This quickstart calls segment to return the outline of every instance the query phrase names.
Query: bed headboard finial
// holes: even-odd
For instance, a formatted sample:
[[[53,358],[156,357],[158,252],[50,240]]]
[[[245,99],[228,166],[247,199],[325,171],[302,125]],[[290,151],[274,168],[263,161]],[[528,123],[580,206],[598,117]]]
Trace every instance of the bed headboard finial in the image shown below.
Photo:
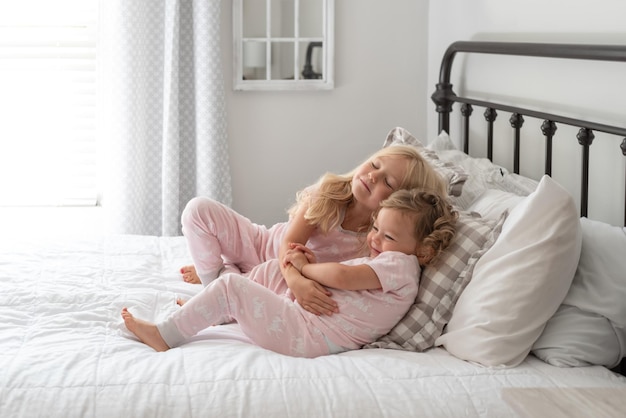
[[[439,114],[439,132],[444,131],[449,132],[449,117],[452,110],[452,105],[456,96],[452,89],[452,83],[437,83],[435,92],[432,94],[431,98],[436,105],[436,110]]]

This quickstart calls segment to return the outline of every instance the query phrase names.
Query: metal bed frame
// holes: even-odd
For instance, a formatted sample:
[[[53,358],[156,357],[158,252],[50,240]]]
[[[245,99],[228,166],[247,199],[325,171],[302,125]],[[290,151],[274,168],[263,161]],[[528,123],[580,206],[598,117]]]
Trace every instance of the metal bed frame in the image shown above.
[[[450,133],[450,115],[453,103],[461,103],[461,112],[463,120],[463,150],[468,154],[469,148],[470,117],[474,106],[485,108],[484,116],[487,123],[487,158],[493,160],[493,129],[498,110],[512,114],[509,121],[514,131],[513,171],[519,175],[520,133],[525,116],[542,120],[541,130],[545,138],[545,174],[552,175],[552,140],[557,128],[558,123],[580,128],[576,137],[582,147],[582,171],[580,208],[581,216],[587,216],[589,181],[589,151],[595,137],[594,131],[623,137],[620,145],[621,153],[626,157],[626,128],[598,123],[525,108],[459,96],[454,92],[450,80],[452,67],[456,53],[472,53],[557,58],[599,61],[609,61],[626,62],[626,46],[620,45],[553,44],[545,43],[528,43],[460,41],[450,45],[444,54],[441,64],[439,79],[436,90],[431,97],[439,114],[439,132],[444,131]],[[624,191],[625,202],[624,225],[626,225],[626,190]]]

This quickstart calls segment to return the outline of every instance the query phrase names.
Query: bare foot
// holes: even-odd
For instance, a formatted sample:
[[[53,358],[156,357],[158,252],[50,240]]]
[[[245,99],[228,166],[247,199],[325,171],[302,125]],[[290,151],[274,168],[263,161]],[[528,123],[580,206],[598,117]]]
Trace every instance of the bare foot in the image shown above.
[[[183,277],[183,280],[188,283],[196,284],[200,284],[201,282],[196,272],[195,266],[191,265],[181,267],[180,271]]]
[[[163,339],[156,326],[156,325],[150,323],[136,318],[129,312],[127,308],[123,308],[121,315],[127,328],[141,340],[145,344],[160,352],[169,350],[170,348]]]
[[[177,305],[182,306],[186,303],[186,300],[185,300],[181,298],[177,298],[176,301]]]

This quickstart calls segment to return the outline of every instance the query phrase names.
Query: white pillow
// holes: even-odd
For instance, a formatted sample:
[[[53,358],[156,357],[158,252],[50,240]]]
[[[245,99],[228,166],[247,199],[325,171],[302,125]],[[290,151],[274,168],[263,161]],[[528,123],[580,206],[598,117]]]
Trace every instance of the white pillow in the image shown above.
[[[581,227],[583,232],[583,244],[580,261],[572,287],[566,297],[564,303],[578,307],[583,310],[596,313],[604,316],[613,322],[622,326],[626,326],[626,229],[585,218],[580,218]]]
[[[459,358],[489,366],[513,367],[522,362],[565,297],[572,281],[580,255],[581,233],[579,218],[573,198],[559,185],[548,176],[543,176],[536,190],[514,208],[504,223],[501,234],[494,245],[476,263],[473,278],[459,298],[447,327],[446,333],[437,339],[436,345],[442,345],[453,355]]]
[[[462,167],[468,175],[460,196],[453,196],[452,200],[457,207],[468,211],[470,206],[485,190],[495,189],[513,193],[522,196],[526,196],[535,190],[538,185],[538,181],[514,173],[510,173],[507,169],[492,162],[488,159],[471,157],[465,153],[457,149],[446,132],[442,131],[440,135],[428,145],[429,149],[435,151],[440,160]]]
[[[471,212],[475,212],[481,215],[481,217],[489,219],[499,219],[504,212],[511,212],[512,209],[526,198],[515,194],[496,189],[487,189],[471,203],[467,210]]]
[[[505,173],[503,177],[502,190],[514,193],[515,194],[523,196],[526,196],[531,193],[536,189],[538,185],[538,181],[515,173],[511,173],[503,169]]]
[[[552,365],[559,367],[583,367],[593,365],[601,365],[611,368],[618,365],[622,357],[619,340],[613,327],[608,319],[598,314],[581,310],[574,306],[562,304],[554,315],[547,323],[543,332],[532,348],[532,352],[535,356]]]
[[[435,139],[429,143],[426,147],[427,148],[436,152],[447,150],[456,150],[458,149],[454,144],[446,131],[441,131],[439,135]]]
[[[487,189],[502,189],[504,171],[500,167],[495,165],[488,158],[475,158],[471,157],[459,150],[444,150],[437,153],[441,160],[457,165],[466,171],[468,175],[464,185],[460,196],[453,196],[452,200],[455,205],[465,210],[469,208],[470,204]]]
[[[622,357],[626,355],[626,229],[582,217],[580,221],[582,232],[582,247],[579,263],[570,289],[563,303],[576,309],[560,309],[560,315],[553,317],[533,349],[534,354],[548,363],[559,366],[571,366],[597,364],[612,367],[617,365]]]

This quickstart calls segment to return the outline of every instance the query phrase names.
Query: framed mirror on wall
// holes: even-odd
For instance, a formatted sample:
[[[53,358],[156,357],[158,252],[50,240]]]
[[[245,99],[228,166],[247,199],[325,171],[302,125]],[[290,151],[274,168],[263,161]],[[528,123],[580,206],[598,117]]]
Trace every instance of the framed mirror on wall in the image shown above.
[[[233,61],[234,90],[325,90],[334,88],[333,74],[334,0],[233,0],[233,38],[234,42]]]

